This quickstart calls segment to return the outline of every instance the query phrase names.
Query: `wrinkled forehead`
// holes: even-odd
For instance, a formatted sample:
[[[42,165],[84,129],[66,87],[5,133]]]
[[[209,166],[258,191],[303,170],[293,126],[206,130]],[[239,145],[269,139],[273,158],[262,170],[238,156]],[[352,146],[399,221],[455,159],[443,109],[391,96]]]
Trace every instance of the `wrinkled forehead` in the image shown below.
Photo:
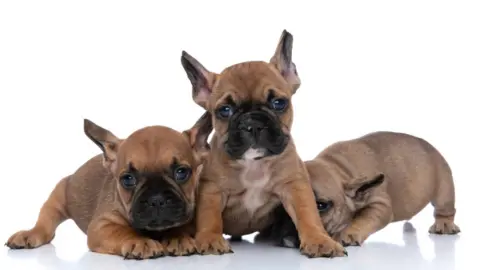
[[[263,99],[267,96],[270,89],[284,95],[289,93],[289,86],[278,71],[276,71],[272,65],[265,62],[257,61],[259,62],[247,62],[234,65],[227,68],[222,72],[213,90],[212,95],[214,100],[222,99],[227,94],[231,94],[241,100],[256,100]]]
[[[145,171],[157,171],[167,169],[175,163],[184,165],[193,166],[193,154],[186,139],[178,133],[178,136],[153,136],[146,138],[127,138],[122,144],[119,150],[118,160],[120,167],[119,169],[131,166],[138,170]]]
[[[340,183],[339,183],[335,181],[330,177],[326,177],[322,179],[312,179],[312,187],[316,196],[319,198],[325,199],[329,199],[342,198],[343,196],[343,190]]]

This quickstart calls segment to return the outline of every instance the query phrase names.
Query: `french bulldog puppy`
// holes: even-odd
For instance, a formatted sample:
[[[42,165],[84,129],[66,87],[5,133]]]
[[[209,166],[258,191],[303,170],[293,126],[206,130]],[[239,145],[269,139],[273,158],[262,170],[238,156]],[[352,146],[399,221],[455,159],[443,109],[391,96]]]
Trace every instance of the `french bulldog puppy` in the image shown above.
[[[317,213],[314,195],[308,179],[307,169],[298,155],[290,134],[293,118],[292,97],[300,86],[300,82],[295,65],[292,61],[292,51],[293,37],[288,31],[283,31],[275,53],[269,63],[261,61],[253,61],[236,64],[225,69],[219,74],[209,71],[188,53],[182,52],[181,62],[193,87],[192,97],[196,103],[211,113],[214,132],[210,143],[211,149],[201,176],[197,204],[196,227],[196,239],[197,249],[200,254],[220,254],[232,252],[229,244],[221,234],[227,234],[237,238],[263,229],[273,223],[273,210],[280,204],[284,206],[296,225],[301,242],[300,251],[308,257],[325,257],[346,256],[345,248],[327,234]]]
[[[54,237],[56,229],[64,220],[73,219],[80,229],[87,234],[87,241],[89,249],[94,252],[120,255],[127,259],[142,259],[153,258],[165,255],[187,255],[195,252],[194,231],[188,224],[193,223],[196,191],[203,160],[208,152],[207,138],[212,129],[210,119],[203,117],[190,129],[182,133],[163,126],[150,126],[137,130],[125,139],[119,139],[111,132],[86,119],[84,121],[84,133],[104,152],[89,160],[71,175],[66,177],[59,182],[41,209],[36,224],[32,229],[15,233],[8,240],[6,245],[12,249],[36,248],[50,242]]]
[[[461,231],[454,222],[455,212],[455,189],[451,170],[447,162],[437,149],[423,139],[402,133],[388,132],[374,132],[356,139],[338,142],[325,149],[315,159],[305,162],[316,197],[318,210],[325,227],[334,238],[345,246],[362,244],[368,236],[383,228],[391,222],[409,220],[418,213],[430,202],[434,208],[435,223],[430,227],[429,232],[435,234],[456,234]],[[276,222],[258,235],[258,240],[270,240],[281,246],[298,247],[300,243],[294,225],[285,210],[280,207],[276,210]]]

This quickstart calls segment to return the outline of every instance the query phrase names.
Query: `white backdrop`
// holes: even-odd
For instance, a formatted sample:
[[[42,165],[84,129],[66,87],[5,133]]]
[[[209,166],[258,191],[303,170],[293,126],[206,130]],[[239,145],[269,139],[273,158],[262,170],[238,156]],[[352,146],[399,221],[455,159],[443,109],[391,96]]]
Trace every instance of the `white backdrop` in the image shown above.
[[[100,150],[83,135],[83,118],[89,118],[123,138],[144,125],[165,125],[181,130],[189,128],[203,111],[191,99],[191,86],[180,64],[181,50],[186,50],[210,70],[217,72],[234,63],[251,60],[270,60],[283,28],[294,35],[293,58],[302,81],[302,86],[294,97],[295,119],[292,132],[301,156],[307,159],[313,157],[330,143],[379,130],[401,131],[425,138],[440,150],[451,164],[456,180],[459,224],[464,232],[477,230],[476,225],[471,217],[476,208],[480,176],[477,169],[480,162],[479,100],[480,80],[480,1],[243,1],[239,2],[205,1],[0,1],[0,160],[2,184],[0,191],[0,240],[5,241],[12,232],[33,226],[40,206],[58,181]],[[76,256],[66,252],[73,241],[78,249],[86,250],[85,238],[71,222],[59,228],[55,243],[65,243],[62,257]],[[428,227],[432,221],[430,208],[424,225]],[[8,252],[6,248],[0,250],[0,258]]]

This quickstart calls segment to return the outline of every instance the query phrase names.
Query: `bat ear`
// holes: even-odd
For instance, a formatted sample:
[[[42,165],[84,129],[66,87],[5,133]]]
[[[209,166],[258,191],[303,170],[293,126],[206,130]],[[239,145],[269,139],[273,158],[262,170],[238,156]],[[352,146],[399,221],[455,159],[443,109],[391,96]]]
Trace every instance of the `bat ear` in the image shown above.
[[[294,94],[300,86],[301,82],[297,72],[296,66],[292,60],[293,37],[290,33],[285,30],[283,30],[282,34],[278,43],[275,53],[270,60],[270,63],[274,65],[291,87]]]
[[[104,159],[104,166],[109,169],[113,170],[112,165],[116,163],[118,150],[121,140],[108,130],[101,127],[96,124],[88,119],[84,119],[84,131],[87,137],[92,141],[102,150]]]
[[[362,200],[364,199],[383,183],[384,183],[384,175],[385,174],[381,173],[374,176],[376,177],[370,178],[366,178],[356,181],[355,180],[353,184],[348,184],[345,188],[346,195],[354,200]]]
[[[200,106],[206,109],[208,101],[212,92],[213,86],[218,76],[218,74],[209,71],[198,61],[193,57],[186,52],[182,50],[181,63],[191,83],[192,87],[192,97],[195,102]]]
[[[207,110],[197,121],[192,128],[183,132],[183,134],[187,139],[194,152],[199,159],[200,162],[203,163],[210,151],[210,146],[208,142],[208,138],[213,129],[212,114]]]

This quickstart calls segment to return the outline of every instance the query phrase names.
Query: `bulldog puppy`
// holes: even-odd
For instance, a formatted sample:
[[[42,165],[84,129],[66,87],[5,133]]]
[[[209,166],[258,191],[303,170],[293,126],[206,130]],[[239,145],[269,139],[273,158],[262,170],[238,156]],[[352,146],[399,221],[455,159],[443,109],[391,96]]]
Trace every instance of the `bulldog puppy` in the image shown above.
[[[293,121],[292,96],[300,86],[300,82],[295,65],[292,61],[292,49],[293,37],[288,31],[283,31],[275,53],[269,63],[261,61],[253,61],[236,64],[227,68],[218,74],[209,71],[188,53],[182,52],[181,62],[193,87],[192,97],[196,103],[211,113],[214,131],[210,144],[211,150],[201,177],[197,204],[196,227],[196,237],[197,251],[202,254],[220,254],[232,252],[229,243],[222,237],[223,232],[236,238],[261,230],[273,222],[273,211],[280,203],[284,206],[296,225],[301,240],[300,249],[302,253],[310,257],[330,257],[346,255],[345,248],[328,236],[317,213],[314,195],[308,179],[306,168],[296,152],[294,143],[290,136],[290,129]]]
[[[120,255],[127,259],[144,259],[167,255],[187,255],[195,252],[194,231],[188,225],[194,216],[194,206],[196,189],[202,166],[202,159],[208,152],[207,138],[212,129],[210,119],[203,116],[193,128],[182,133],[164,126],[152,126],[139,129],[125,139],[119,139],[109,131],[86,119],[84,121],[84,133],[104,152],[89,160],[74,173],[59,182],[41,209],[35,226],[30,230],[17,232],[8,239],[6,245],[12,249],[35,248],[50,242],[54,237],[57,226],[67,219],[73,219],[80,229],[87,234],[87,241],[89,249],[94,252]]]
[[[345,246],[362,244],[368,236],[383,228],[391,222],[409,220],[419,212],[430,202],[434,208],[435,223],[430,227],[429,232],[435,234],[456,234],[461,231],[454,222],[455,210],[455,191],[451,169],[441,153],[425,140],[407,134],[390,132],[374,132],[356,139],[338,142],[325,149],[315,159],[305,162],[316,197],[318,210],[326,230]],[[259,240],[273,240],[277,245],[296,248],[300,244],[293,222],[281,207],[277,210],[276,223],[258,235]]]

